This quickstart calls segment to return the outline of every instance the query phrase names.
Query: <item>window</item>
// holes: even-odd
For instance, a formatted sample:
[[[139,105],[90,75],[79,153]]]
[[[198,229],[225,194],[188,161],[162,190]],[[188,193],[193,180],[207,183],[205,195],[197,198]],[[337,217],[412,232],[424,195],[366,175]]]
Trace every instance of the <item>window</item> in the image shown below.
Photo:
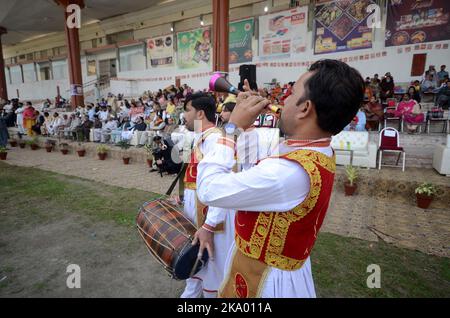
[[[95,76],[97,74],[96,61],[97,60],[91,60],[89,61],[88,62],[87,68],[88,74],[88,76]]]
[[[411,69],[411,76],[420,76],[425,73],[425,68],[427,56],[426,52],[425,54],[414,54],[413,57]]]
[[[22,66],[24,82],[25,83],[35,82],[36,80],[35,64],[34,63],[30,63],[28,64],[23,64]]]
[[[28,53],[26,58],[28,61],[32,61],[34,58],[34,54],[32,53]]]
[[[11,84],[11,81],[9,72],[9,68],[7,67],[4,68],[5,74],[5,79],[7,83]]]
[[[116,43],[132,39],[134,38],[133,35],[133,31],[131,30],[129,31],[125,31],[112,34],[110,34],[106,36],[107,44],[116,44]]]
[[[51,80],[51,71],[50,62],[43,62],[37,64],[38,68],[38,80],[41,81],[47,80]]]
[[[56,61],[52,61],[53,77],[53,79],[58,80],[63,79],[67,79],[68,77],[68,69],[67,60],[54,60]]]
[[[68,53],[67,48],[66,46],[63,46],[59,47],[59,53],[60,55],[64,55]]]
[[[40,58],[43,58],[41,59],[48,57],[48,52],[47,50],[44,50],[40,51]]]
[[[10,67],[10,70],[11,84],[18,84],[23,83],[22,76],[22,70],[21,65],[18,65]]]
[[[120,67],[120,72],[129,71],[141,70],[145,69],[145,63],[144,44],[138,45],[120,48],[119,47]]]
[[[61,47],[54,48],[52,49],[53,53],[53,56],[58,56],[63,55],[67,53],[67,50],[65,46],[61,46]]]

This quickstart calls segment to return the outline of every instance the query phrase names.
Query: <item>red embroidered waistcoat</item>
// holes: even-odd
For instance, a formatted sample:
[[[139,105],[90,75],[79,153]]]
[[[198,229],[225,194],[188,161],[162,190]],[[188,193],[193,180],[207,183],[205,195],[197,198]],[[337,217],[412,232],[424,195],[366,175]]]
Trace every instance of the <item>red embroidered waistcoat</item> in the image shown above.
[[[202,136],[192,150],[189,163],[186,169],[184,180],[185,189],[196,190],[197,169],[199,162],[203,159],[203,155],[200,149],[201,144],[205,141],[208,136],[215,133],[220,133],[222,136],[222,130],[217,128],[213,128],[204,132]],[[196,212],[196,223],[198,227],[201,227],[205,222],[209,207],[200,202],[196,195],[196,202],[195,206]],[[215,227],[215,231],[218,232],[223,231],[224,226],[222,222]]]
[[[331,158],[319,152],[301,149],[286,154],[279,157],[298,163],[307,172],[310,179],[310,192],[303,202],[288,212],[252,212],[238,211],[235,219],[236,239],[236,245],[241,252],[249,257],[256,259],[268,265],[284,270],[295,270],[301,268],[312,250],[329,205],[335,174],[335,157]]]
[[[189,164],[188,164],[184,178],[185,188],[193,190],[196,190],[197,168],[199,163],[203,158],[203,155],[200,149],[201,144],[205,141],[208,136],[215,133],[220,133],[222,136],[223,132],[218,128],[212,128],[203,133],[202,137],[199,140],[192,150],[190,156]]]

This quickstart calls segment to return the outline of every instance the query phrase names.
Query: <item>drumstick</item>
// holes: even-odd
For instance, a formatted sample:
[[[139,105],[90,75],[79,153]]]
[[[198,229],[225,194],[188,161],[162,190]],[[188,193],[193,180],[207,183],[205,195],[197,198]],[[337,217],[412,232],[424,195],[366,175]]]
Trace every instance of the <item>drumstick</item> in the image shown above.
[[[195,270],[197,267],[197,266],[203,255],[203,252],[199,252],[198,255],[198,256],[195,263],[194,264],[190,274],[189,277],[191,277],[195,274]],[[203,264],[203,261],[202,262]]]

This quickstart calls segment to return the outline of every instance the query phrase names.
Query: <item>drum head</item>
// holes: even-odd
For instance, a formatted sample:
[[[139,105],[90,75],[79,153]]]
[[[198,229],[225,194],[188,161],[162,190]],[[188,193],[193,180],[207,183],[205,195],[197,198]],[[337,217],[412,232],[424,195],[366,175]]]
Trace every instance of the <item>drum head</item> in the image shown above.
[[[194,266],[196,262],[199,250],[200,244],[193,246],[189,243],[183,250],[179,257],[174,265],[174,270],[173,274],[175,279],[181,280],[185,280],[190,278],[191,273]],[[203,253],[202,259],[198,263],[193,273],[193,275],[197,273],[204,267],[205,267],[209,257],[206,248]]]

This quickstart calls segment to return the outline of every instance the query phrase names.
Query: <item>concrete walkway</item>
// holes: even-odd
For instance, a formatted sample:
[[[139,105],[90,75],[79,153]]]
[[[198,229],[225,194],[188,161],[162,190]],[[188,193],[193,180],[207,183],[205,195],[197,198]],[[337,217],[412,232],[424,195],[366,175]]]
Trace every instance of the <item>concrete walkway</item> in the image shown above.
[[[45,149],[41,149],[34,151],[30,150],[28,146],[24,149],[9,146],[8,155],[6,163],[18,166],[31,167],[54,172],[66,175],[74,176],[125,188],[136,189],[158,193],[165,193],[175,178],[175,176],[164,175],[162,179],[158,172],[149,173],[149,168],[145,163],[139,162],[132,162],[128,165],[124,165],[122,160],[107,158],[104,162],[93,156],[88,156],[81,158],[74,152],[64,155],[58,151],[54,151],[47,153]],[[178,187],[175,187],[174,192],[178,193]]]

